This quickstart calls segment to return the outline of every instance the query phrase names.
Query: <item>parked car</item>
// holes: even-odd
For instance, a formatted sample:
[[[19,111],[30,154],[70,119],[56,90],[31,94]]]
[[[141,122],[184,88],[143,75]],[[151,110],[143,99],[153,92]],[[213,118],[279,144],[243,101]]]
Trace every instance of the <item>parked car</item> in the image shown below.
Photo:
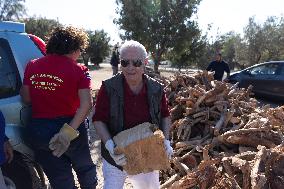
[[[39,165],[34,161],[33,152],[25,142],[25,127],[31,115],[31,107],[23,104],[20,97],[19,92],[24,74],[25,67],[29,60],[44,56],[45,45],[40,38],[25,33],[25,26],[23,23],[7,22],[0,22],[0,109],[3,113],[6,120],[6,134],[9,138],[14,150],[14,159],[10,164],[6,163],[2,168],[3,174],[11,180],[15,185],[17,189],[39,189],[46,188],[43,171]]]
[[[259,64],[253,66],[232,74],[228,79],[230,83],[234,83],[239,82],[239,87],[246,88],[250,85],[254,86],[252,90],[257,96],[273,98],[284,100],[284,61],[270,61],[272,62],[267,62]]]

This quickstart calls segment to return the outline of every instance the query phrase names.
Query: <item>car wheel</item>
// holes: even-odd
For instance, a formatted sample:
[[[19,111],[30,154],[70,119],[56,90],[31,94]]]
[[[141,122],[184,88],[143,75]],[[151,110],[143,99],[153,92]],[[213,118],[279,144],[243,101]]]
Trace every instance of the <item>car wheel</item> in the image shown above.
[[[12,162],[10,163],[5,163],[2,167],[2,171],[4,176],[13,186],[13,183],[16,187],[16,189],[42,189],[46,188],[44,182],[45,181],[40,178],[41,173],[39,174],[34,164],[29,158],[18,152],[14,151],[14,158]]]

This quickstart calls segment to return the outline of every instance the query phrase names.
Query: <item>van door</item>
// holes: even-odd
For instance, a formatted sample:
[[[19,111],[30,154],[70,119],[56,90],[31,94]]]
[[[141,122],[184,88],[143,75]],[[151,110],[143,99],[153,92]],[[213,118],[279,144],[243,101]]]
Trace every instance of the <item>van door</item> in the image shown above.
[[[14,139],[11,141],[12,145],[16,145],[22,142],[22,138],[20,128],[21,123],[20,112],[22,108],[21,100],[19,94],[21,83],[20,75],[13,55],[10,46],[8,42],[5,38],[0,38],[0,110],[2,111],[6,121],[6,134],[9,138]]]

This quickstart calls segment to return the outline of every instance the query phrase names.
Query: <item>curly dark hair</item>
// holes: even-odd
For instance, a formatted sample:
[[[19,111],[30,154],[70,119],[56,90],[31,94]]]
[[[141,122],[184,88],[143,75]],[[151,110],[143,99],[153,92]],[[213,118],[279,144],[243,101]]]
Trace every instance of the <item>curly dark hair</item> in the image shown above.
[[[47,42],[46,51],[47,54],[55,54],[62,55],[71,53],[78,50],[79,49],[82,51],[86,49],[88,45],[88,38],[89,40],[87,33],[82,29],[80,29],[70,26],[66,27],[58,27],[53,30],[50,35]]]

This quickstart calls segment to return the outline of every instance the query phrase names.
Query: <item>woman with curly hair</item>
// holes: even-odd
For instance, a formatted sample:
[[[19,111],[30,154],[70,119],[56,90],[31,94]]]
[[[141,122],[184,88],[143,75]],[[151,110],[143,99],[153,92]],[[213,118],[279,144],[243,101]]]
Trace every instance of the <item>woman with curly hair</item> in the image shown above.
[[[70,26],[57,28],[50,35],[46,48],[46,56],[38,59],[32,60],[26,66],[21,94],[23,101],[32,105],[32,120],[28,127],[30,143],[35,152],[36,159],[43,168],[53,189],[74,189],[76,188],[72,170],[73,167],[77,175],[81,189],[94,189],[97,183],[96,172],[96,168],[91,159],[85,122],[88,113],[92,105],[90,76],[86,67],[81,65],[76,62],[82,50],[86,48],[88,44],[88,35],[82,30]]]

